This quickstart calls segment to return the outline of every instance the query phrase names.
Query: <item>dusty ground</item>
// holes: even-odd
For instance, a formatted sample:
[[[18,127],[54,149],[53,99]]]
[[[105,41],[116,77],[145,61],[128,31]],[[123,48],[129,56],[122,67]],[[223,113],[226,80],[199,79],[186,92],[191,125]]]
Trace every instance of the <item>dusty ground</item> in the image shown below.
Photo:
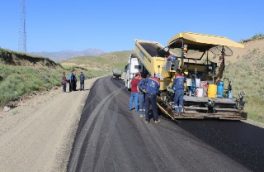
[[[34,172],[65,171],[70,154],[71,147],[83,107],[90,88],[96,79],[90,79],[92,80],[87,80],[85,86],[86,90],[68,93],[62,93],[61,89],[51,91],[45,94],[34,96],[30,99],[20,103],[20,106],[6,113],[0,111],[0,172]]]

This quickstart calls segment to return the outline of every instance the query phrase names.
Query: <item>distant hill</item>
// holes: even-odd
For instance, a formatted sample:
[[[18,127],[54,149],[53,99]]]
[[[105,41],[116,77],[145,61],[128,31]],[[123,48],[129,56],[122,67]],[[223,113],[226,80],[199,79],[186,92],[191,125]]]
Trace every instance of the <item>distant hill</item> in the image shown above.
[[[34,55],[46,57],[48,57],[53,60],[58,62],[63,60],[67,60],[67,59],[79,56],[96,56],[100,55],[104,53],[105,52],[99,49],[94,49],[90,48],[82,51],[73,51],[69,50],[54,52],[32,52],[28,54]]]
[[[130,51],[116,51],[118,52],[113,52],[107,53],[97,56],[85,56],[77,57],[62,61],[60,64],[63,66],[77,66],[89,69],[92,69],[100,71],[104,71],[107,73],[111,71],[112,71],[113,68],[123,69],[126,64],[127,64],[129,55],[132,52]]]

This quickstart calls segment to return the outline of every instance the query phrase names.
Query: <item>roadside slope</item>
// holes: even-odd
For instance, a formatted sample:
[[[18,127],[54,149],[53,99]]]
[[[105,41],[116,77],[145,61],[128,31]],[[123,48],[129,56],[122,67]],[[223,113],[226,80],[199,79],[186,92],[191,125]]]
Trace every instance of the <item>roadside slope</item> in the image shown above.
[[[261,52],[262,53],[264,53],[264,38],[261,39],[251,40],[244,42],[243,43],[245,47],[244,49],[238,48],[232,48],[233,51],[233,55],[230,57],[228,57],[226,58],[227,62],[231,62],[232,63],[238,62],[243,59],[247,58],[247,57],[252,51],[256,51],[257,50]]]
[[[52,171],[65,171],[73,140],[85,100],[93,83],[96,79],[86,80],[86,91],[67,93],[63,94],[60,89],[58,90],[54,90],[45,95],[37,96],[28,101],[17,108],[12,110],[9,112],[0,114],[0,171],[6,171],[10,172],[17,171],[33,172],[37,171],[41,172]]]
[[[239,91],[244,91],[246,100],[245,110],[248,112],[248,118],[260,122],[264,122],[263,106],[264,102],[264,81],[263,77],[264,73],[264,39],[258,39],[256,40],[252,40],[244,43],[246,49],[235,50],[233,55],[236,55],[236,61],[227,65],[226,68],[225,77],[231,79],[233,88],[233,96],[237,96]],[[229,57],[232,58],[234,57]]]

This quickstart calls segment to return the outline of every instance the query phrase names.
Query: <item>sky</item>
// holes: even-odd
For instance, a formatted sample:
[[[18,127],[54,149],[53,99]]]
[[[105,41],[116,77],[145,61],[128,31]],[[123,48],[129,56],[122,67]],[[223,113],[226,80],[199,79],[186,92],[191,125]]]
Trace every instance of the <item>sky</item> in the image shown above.
[[[53,51],[71,50],[76,51],[84,50],[90,48],[96,48],[105,51],[110,51],[129,50],[133,49],[135,39],[140,39],[157,41],[164,45],[174,35],[180,32],[194,32],[211,34],[225,36],[237,41],[248,38],[258,33],[264,33],[264,1],[258,0],[242,1],[244,0],[187,0],[189,1],[181,0],[122,0],[26,0],[26,16],[27,48],[28,52]],[[1,0],[0,7],[0,47],[15,50],[19,50],[19,31],[21,18],[20,11],[20,4],[21,0]]]

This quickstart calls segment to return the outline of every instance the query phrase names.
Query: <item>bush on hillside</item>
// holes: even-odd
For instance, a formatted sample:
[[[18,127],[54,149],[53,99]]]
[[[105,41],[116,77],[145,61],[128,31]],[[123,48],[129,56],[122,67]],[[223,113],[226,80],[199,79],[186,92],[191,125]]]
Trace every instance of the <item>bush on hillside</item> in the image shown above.
[[[240,41],[243,43],[251,41],[260,39],[264,39],[264,34],[260,33],[253,35],[251,38]]]

